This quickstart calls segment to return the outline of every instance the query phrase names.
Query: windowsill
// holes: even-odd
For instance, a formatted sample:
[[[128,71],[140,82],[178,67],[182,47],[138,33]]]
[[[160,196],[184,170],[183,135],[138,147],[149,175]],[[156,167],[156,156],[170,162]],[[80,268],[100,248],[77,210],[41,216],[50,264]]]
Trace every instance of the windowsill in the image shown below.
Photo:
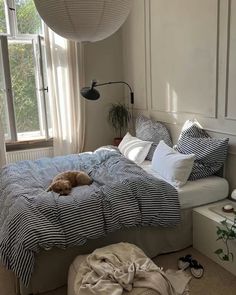
[[[38,148],[51,147],[53,146],[53,138],[46,140],[32,140],[26,141],[10,142],[6,142],[6,151],[8,152],[21,150]]]

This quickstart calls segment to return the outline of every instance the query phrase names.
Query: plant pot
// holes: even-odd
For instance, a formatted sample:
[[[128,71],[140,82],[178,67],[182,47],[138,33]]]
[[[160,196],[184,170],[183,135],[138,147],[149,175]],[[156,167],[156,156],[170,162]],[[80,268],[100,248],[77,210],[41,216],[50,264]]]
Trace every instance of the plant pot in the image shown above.
[[[124,138],[117,137],[113,139],[113,144],[114,146],[118,146],[122,140]]]

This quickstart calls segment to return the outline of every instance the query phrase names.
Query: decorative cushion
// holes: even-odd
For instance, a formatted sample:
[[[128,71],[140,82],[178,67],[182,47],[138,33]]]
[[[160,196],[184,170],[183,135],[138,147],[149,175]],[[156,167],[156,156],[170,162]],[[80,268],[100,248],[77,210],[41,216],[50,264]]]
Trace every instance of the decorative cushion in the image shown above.
[[[165,142],[168,146],[172,146],[172,141],[169,133],[167,129],[162,123],[158,122],[157,122],[142,115],[141,115],[137,117],[135,126],[136,134],[137,137],[142,140],[151,141],[152,145],[146,159],[148,160],[152,160],[153,154],[160,140],[164,140]]]
[[[194,180],[210,176],[216,174],[221,170],[223,166],[227,156],[228,144],[229,139],[227,138],[220,139],[216,138],[211,138],[209,134],[204,130],[200,126],[196,121],[192,122],[188,120],[184,125],[184,126],[177,144],[175,149],[181,153],[186,154],[195,154],[196,159],[195,159],[192,171],[190,175],[189,180]]]
[[[123,155],[127,158],[133,161],[137,164],[138,164],[142,163],[145,159],[150,149],[152,143],[147,141],[144,141],[132,136],[128,133],[127,133],[119,145],[118,148]]]
[[[179,140],[182,136],[186,136],[194,138],[210,138],[210,136],[202,127],[196,119],[192,120],[187,120],[184,124],[182,128],[182,129]]]
[[[184,185],[187,181],[192,169],[195,157],[195,154],[190,154],[186,155],[178,152],[166,145],[164,141],[160,141],[154,153],[152,160],[152,169],[159,173],[165,180],[171,184],[176,187],[180,187]]]

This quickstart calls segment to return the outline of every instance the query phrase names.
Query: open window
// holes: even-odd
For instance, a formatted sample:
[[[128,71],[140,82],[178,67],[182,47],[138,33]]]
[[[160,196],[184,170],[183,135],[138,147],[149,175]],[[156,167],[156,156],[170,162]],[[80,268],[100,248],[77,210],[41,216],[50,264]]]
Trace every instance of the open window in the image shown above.
[[[16,0],[6,1],[0,0],[0,113],[7,143],[17,143],[21,141],[44,140],[48,140],[51,136],[51,131],[50,114],[48,100],[48,88],[46,72],[46,64],[44,39],[41,20],[35,8],[33,0]]]

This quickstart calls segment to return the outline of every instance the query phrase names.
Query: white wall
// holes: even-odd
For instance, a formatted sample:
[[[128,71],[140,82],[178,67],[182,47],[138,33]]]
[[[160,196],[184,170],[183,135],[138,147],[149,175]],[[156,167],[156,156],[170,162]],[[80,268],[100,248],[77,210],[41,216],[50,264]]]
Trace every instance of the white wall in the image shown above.
[[[94,43],[85,44],[84,52],[85,56],[85,82],[86,86],[89,86],[92,79],[96,78],[100,83],[104,82],[121,80],[123,79],[122,56],[122,40],[121,31],[119,31],[105,40]],[[122,85],[109,85],[97,88],[101,95],[100,99],[96,101],[90,101],[86,100],[86,127],[85,150],[88,151],[93,150],[103,145],[112,144],[113,140],[115,136],[114,131],[109,125],[107,121],[108,108],[110,104],[119,101],[124,101],[124,89]]]
[[[182,125],[186,119],[197,118],[204,128],[208,130],[211,135],[217,137],[230,137],[230,152],[227,165],[226,174],[231,183],[231,187],[236,187],[236,66],[236,1],[228,0],[221,1],[216,0],[135,0],[132,12],[123,28],[124,79],[131,83],[134,88],[136,113],[141,112],[165,123],[170,130],[175,141]]]

